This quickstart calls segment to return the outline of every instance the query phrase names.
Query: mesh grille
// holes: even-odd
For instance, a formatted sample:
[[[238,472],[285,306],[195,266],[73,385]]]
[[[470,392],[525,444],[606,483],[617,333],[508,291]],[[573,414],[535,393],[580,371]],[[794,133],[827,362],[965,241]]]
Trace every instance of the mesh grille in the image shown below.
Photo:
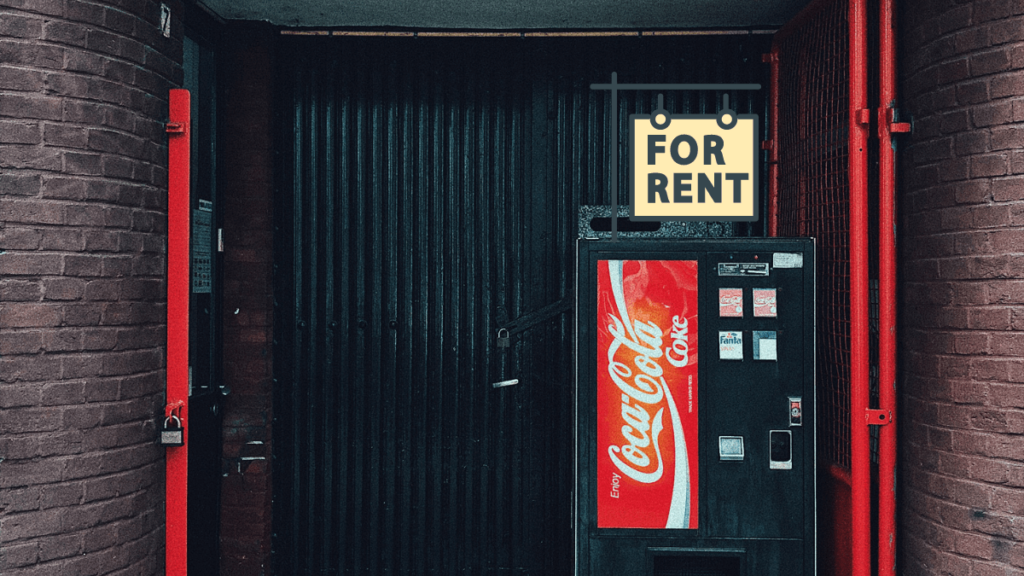
[[[779,236],[811,236],[817,238],[819,259],[818,288],[818,365],[819,455],[823,460],[850,469],[850,333],[848,136],[846,122],[848,106],[848,27],[846,22],[847,0],[823,3],[819,11],[804,22],[802,28],[779,42],[779,230]]]

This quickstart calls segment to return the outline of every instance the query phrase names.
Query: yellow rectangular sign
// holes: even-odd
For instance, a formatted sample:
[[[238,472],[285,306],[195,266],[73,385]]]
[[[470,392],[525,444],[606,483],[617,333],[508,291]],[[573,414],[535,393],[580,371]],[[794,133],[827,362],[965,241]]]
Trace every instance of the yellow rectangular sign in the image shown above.
[[[679,220],[756,221],[759,216],[759,125],[757,115],[724,114],[720,115],[669,115],[658,113],[652,119],[652,115],[631,115],[631,220]]]

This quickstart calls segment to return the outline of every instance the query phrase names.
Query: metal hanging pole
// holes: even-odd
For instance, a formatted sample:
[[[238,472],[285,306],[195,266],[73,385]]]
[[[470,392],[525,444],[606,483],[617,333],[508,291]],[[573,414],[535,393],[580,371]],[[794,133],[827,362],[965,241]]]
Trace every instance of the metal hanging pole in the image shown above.
[[[611,121],[612,125],[611,148],[611,193],[612,197],[611,230],[611,241],[617,241],[617,236],[618,228],[617,224],[618,216],[618,193],[617,189],[618,179],[618,131],[617,96],[618,92],[617,73],[612,71],[611,78],[611,93],[612,97],[611,104]]]

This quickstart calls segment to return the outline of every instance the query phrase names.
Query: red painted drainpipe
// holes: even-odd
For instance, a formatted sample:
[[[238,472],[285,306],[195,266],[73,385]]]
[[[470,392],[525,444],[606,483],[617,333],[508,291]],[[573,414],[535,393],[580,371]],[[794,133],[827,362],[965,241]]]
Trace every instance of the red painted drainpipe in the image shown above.
[[[893,133],[910,131],[909,124],[895,122],[896,96],[896,74],[893,0],[880,0],[880,103],[878,119],[879,152],[879,408],[889,423],[881,425],[879,441],[879,493],[878,576],[891,576],[895,573],[896,493],[896,457],[897,449],[895,416],[896,412],[896,312],[895,157]]]
[[[867,142],[870,122],[870,112],[867,107],[867,77],[866,2],[862,0],[850,0],[848,16],[849,32],[849,201],[850,315],[851,359],[851,454],[852,576],[869,576],[871,571],[871,523],[870,508],[871,488],[869,430],[866,419],[869,406],[869,309],[868,264]]]
[[[170,91],[168,134],[169,138],[168,200],[167,343],[167,366],[166,416],[173,413],[179,417],[184,431],[185,446],[166,448],[166,527],[165,576],[185,576],[187,572],[188,383],[188,354],[189,300],[190,278],[189,274],[190,210],[190,93],[186,90],[175,89]]]

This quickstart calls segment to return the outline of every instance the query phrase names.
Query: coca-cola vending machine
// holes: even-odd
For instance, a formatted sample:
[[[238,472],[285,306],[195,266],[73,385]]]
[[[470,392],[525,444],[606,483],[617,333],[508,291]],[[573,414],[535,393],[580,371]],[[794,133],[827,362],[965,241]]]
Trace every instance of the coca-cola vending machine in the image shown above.
[[[811,239],[746,239],[580,240],[578,253],[577,486],[577,575],[795,576],[815,574],[814,245]]]

